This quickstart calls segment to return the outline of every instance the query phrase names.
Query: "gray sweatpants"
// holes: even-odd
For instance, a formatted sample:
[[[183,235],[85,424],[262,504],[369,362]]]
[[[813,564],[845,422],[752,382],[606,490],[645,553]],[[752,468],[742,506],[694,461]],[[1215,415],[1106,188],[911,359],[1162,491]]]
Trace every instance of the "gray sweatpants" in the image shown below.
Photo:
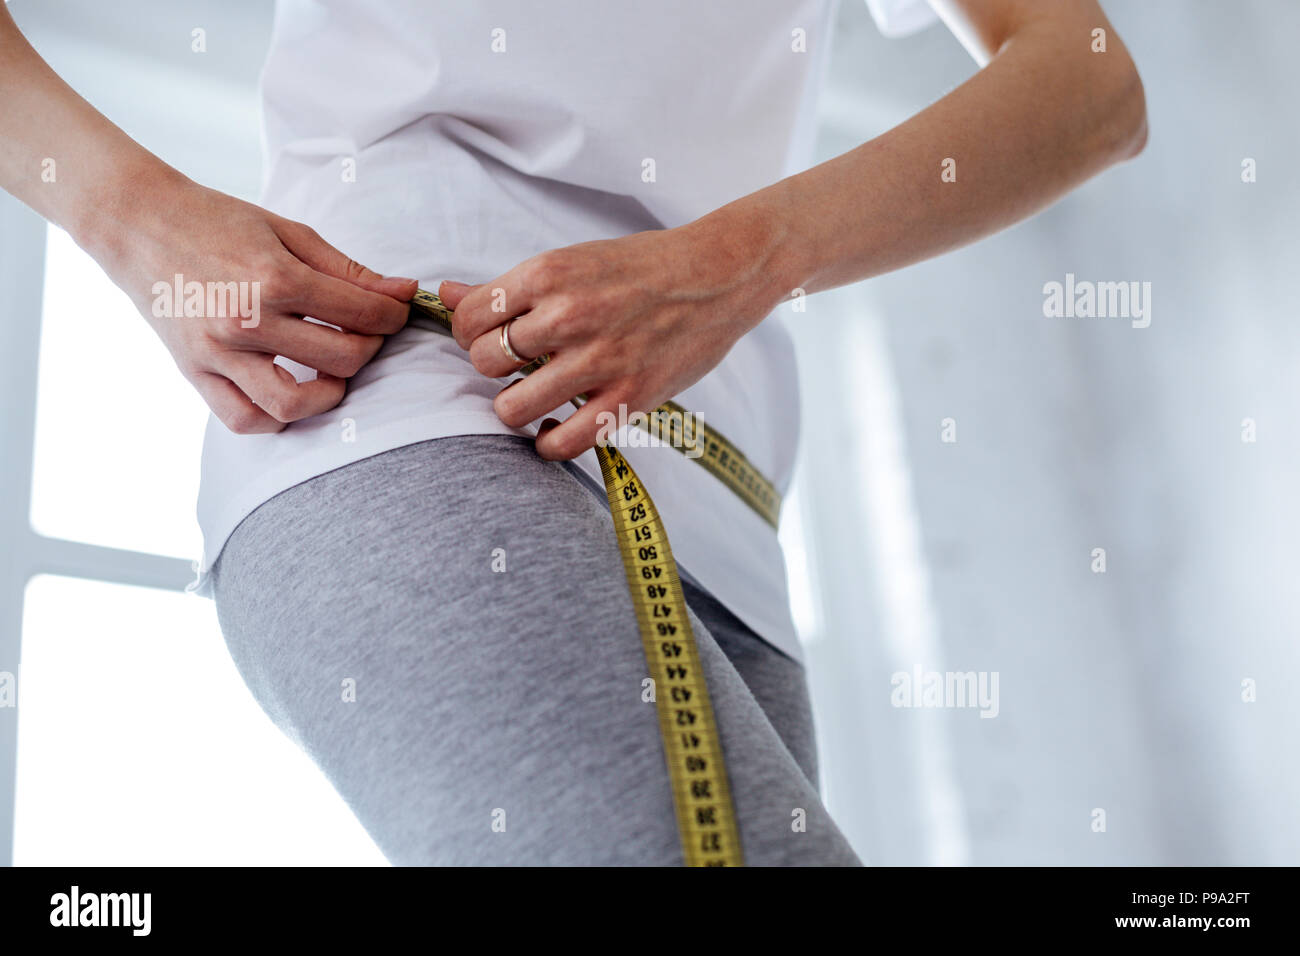
[[[382,453],[299,484],[263,504],[236,528],[214,569],[214,595],[228,647],[249,688],[273,721],[314,759],[394,864],[681,864],[682,856],[654,704],[641,699],[647,669],[603,490],[575,467],[542,461],[524,437],[477,435],[432,440]],[[723,743],[747,864],[855,864],[859,861],[819,800],[812,723],[803,668],[754,634],[683,571],[683,585]]]

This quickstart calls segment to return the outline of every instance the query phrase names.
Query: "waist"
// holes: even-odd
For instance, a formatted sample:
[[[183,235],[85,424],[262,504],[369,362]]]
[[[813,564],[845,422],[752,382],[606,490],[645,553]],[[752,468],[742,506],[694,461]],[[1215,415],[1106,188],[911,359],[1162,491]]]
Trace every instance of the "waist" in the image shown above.
[[[394,139],[371,146],[355,157],[341,156],[326,144],[307,148],[285,148],[270,155],[261,203],[276,213],[311,225],[329,242],[368,267],[387,274],[458,279],[470,283],[487,281],[543,250],[669,226],[635,199],[527,175],[448,141]]]

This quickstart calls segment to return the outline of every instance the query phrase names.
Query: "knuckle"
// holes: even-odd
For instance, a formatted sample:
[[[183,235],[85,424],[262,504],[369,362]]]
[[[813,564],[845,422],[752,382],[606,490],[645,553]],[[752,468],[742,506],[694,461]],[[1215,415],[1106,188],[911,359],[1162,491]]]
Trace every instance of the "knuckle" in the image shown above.
[[[502,422],[512,427],[522,427],[530,422],[531,418],[520,400],[509,394],[512,390],[508,388],[498,394],[494,402],[494,408]]]
[[[346,384],[342,379],[335,381],[331,381],[320,384],[322,400],[319,409],[309,409],[304,399],[303,408],[299,417],[303,417],[333,408],[341,402],[346,392]]]
[[[363,340],[358,342],[347,344],[340,355],[339,366],[341,374],[345,377],[351,377],[358,373],[372,358],[376,350],[371,343]]]
[[[266,267],[264,283],[266,291],[264,295],[268,302],[288,302],[298,297],[303,287],[298,271],[290,263],[277,259]]]
[[[276,217],[274,225],[275,231],[288,237],[292,240],[313,240],[318,238],[312,228],[306,223],[293,219]]]
[[[559,457],[566,460],[573,459],[582,453],[585,449],[581,437],[563,436],[558,438],[553,452]]]
[[[530,322],[535,323],[535,330],[541,341],[549,343],[554,342],[556,335],[564,325],[562,313],[555,307],[539,310],[530,318]]]
[[[551,260],[548,254],[542,253],[532,259],[524,268],[522,277],[526,285],[537,292],[542,293],[548,292],[552,274],[550,264]]]
[[[300,412],[302,401],[299,390],[295,388],[292,391],[278,388],[267,397],[263,406],[265,411],[278,421],[288,423],[301,416]]]
[[[259,417],[255,408],[250,404],[246,406],[242,405],[228,412],[222,417],[222,421],[232,433],[243,435],[256,433]]]
[[[287,423],[291,420],[287,415],[281,399],[273,397],[265,399],[259,405],[265,413],[278,422]]]
[[[576,318],[580,310],[580,304],[575,296],[566,295],[557,299],[549,309],[541,310],[538,316],[539,330],[547,342],[556,341],[563,338],[574,328]]]
[[[562,284],[567,268],[566,258],[562,252],[553,250],[540,254],[532,259],[525,281],[538,293],[547,294],[554,291]]]
[[[369,275],[369,270],[358,262],[349,258],[346,262],[345,267],[345,277],[349,280],[355,282]]]
[[[322,370],[341,377],[350,378],[356,375],[366,364],[366,358],[354,348],[348,348],[337,353],[332,362]]]
[[[273,273],[283,264],[281,256],[275,252],[268,249],[259,251],[253,254],[248,264],[250,271],[265,283],[269,281]]]
[[[616,411],[621,407],[625,407],[629,414],[633,411],[642,411],[638,391],[632,384],[625,381],[617,381],[610,384],[605,390],[608,397],[608,403]]]
[[[262,281],[264,287],[270,287],[273,279],[282,268],[284,264],[280,256],[270,252],[263,252],[256,255],[249,264],[250,271]]]
[[[228,342],[223,335],[216,334],[216,330],[210,330],[196,341],[193,355],[190,361],[198,370],[213,370],[221,372],[226,366],[233,343]]]
[[[202,365],[191,356],[179,356],[174,359],[176,367],[183,378],[193,386],[198,386],[204,371]]]
[[[228,317],[214,317],[206,319],[211,337],[217,343],[236,346],[252,345],[262,339],[257,327],[245,326],[238,316]]]
[[[453,313],[452,323],[453,327],[453,336],[458,345],[463,349],[470,350],[477,336],[473,334],[474,326],[470,312],[463,312],[459,309]]]
[[[196,339],[198,348],[202,351],[210,354],[220,350],[223,346],[232,342],[241,330],[237,321],[231,317],[207,316],[194,320],[198,326]]]

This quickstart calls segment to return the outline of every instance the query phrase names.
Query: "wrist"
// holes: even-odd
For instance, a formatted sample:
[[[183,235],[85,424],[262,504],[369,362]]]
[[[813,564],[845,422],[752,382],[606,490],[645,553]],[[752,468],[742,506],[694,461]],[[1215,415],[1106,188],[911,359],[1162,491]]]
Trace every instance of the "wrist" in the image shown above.
[[[747,312],[754,314],[751,326],[756,325],[781,303],[788,300],[802,284],[801,264],[791,225],[780,209],[760,192],[737,200],[681,227],[691,235],[701,250],[701,259],[712,263],[717,274],[729,278]]]
[[[193,183],[187,177],[146,151],[140,150],[111,164],[110,170],[77,200],[76,211],[63,225],[76,241],[98,261],[116,260],[138,235],[155,230],[175,202],[176,194]]]

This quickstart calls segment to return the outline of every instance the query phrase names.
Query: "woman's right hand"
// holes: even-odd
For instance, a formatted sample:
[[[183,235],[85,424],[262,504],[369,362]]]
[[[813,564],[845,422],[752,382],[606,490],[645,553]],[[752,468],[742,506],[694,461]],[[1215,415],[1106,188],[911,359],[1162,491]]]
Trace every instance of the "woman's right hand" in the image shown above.
[[[227,428],[239,434],[277,432],[288,424],[332,409],[343,399],[347,380],[375,355],[384,339],[404,326],[416,280],[381,276],[349,259],[306,226],[196,183],[168,169],[159,182],[132,185],[133,196],[114,197],[87,248],[118,286],[127,292],[174,357],[178,368]],[[258,303],[255,315],[228,308],[211,315],[205,295],[202,316],[186,315],[184,299],[172,302],[177,274],[184,283],[242,283],[245,304]],[[317,370],[317,379],[298,383],[289,371],[273,362],[277,354]],[[306,321],[307,315],[339,329]]]

